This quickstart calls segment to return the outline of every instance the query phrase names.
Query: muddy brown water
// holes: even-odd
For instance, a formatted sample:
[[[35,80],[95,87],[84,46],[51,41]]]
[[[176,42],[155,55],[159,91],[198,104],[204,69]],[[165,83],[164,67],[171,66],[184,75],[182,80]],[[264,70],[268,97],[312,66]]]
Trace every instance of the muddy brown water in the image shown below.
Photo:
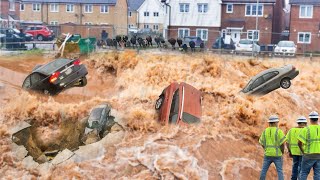
[[[245,57],[220,56],[209,54],[183,54],[167,52],[142,52],[138,54],[132,50],[119,53],[113,52],[102,54],[98,54],[81,59],[89,68],[88,85],[83,88],[74,88],[66,91],[55,97],[47,97],[21,91],[20,86],[25,76],[36,64],[48,62],[51,57],[0,57],[0,82],[4,84],[5,88],[1,90],[1,105],[0,152],[0,176],[10,178],[17,176],[68,179],[76,178],[115,179],[125,178],[134,179],[228,179],[258,179],[263,160],[263,150],[258,143],[258,139],[261,133],[266,126],[266,120],[270,114],[278,114],[280,118],[280,128],[285,132],[295,125],[295,119],[301,115],[306,115],[312,110],[320,110],[320,75],[317,71],[320,67],[319,60],[311,62],[304,59],[277,59],[249,60]],[[105,147],[104,156],[96,159],[58,166],[46,173],[33,169],[28,169],[16,160],[10,149],[11,140],[7,130],[16,122],[29,118],[34,118],[39,128],[38,134],[42,134],[37,141],[46,142],[54,142],[55,137],[59,135],[58,129],[63,123],[63,117],[70,122],[78,122],[87,115],[90,109],[104,101],[111,104],[116,117],[125,123],[126,136],[117,146]],[[203,91],[203,113],[201,124],[195,126],[181,127],[170,126],[162,128],[157,121],[158,116],[154,109],[154,103],[161,91],[173,81],[184,81]],[[267,68],[282,66],[286,64],[293,64],[300,70],[300,74],[292,83],[292,87],[287,90],[279,89],[262,97],[246,97],[238,94],[252,76]],[[289,179],[291,174],[291,159],[284,155],[284,167],[285,179]],[[274,179],[276,172],[272,165],[268,173],[268,179]]]

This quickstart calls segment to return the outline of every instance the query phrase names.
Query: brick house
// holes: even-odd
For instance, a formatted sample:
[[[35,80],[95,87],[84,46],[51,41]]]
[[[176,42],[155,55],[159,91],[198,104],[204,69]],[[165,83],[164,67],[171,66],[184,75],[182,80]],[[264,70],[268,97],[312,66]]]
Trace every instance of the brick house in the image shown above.
[[[128,0],[128,25],[129,29],[131,27],[139,27],[138,20],[138,11],[137,11],[141,5],[142,5],[145,0]]]
[[[206,42],[206,47],[211,47],[215,39],[219,36],[219,32],[221,24],[221,0],[170,0],[169,4],[171,7],[171,18],[169,15],[170,13],[167,13],[165,19],[166,19],[165,28],[168,28],[168,33],[165,34],[170,38],[182,38],[186,36],[195,36],[199,37]],[[170,12],[170,8],[167,7],[166,12]]]
[[[237,42],[241,39],[251,39],[257,40],[262,44],[278,43],[280,36],[282,31],[285,27],[284,18],[284,13],[283,9],[285,6],[284,0],[259,0],[259,3],[257,7],[257,0],[222,0],[222,20],[221,29],[222,35],[230,34],[233,41]],[[256,31],[256,21],[258,15],[258,27]]]
[[[66,23],[80,25],[104,25],[113,26],[117,34],[127,34],[127,26],[128,22],[127,13],[127,0],[21,0],[22,5],[24,8],[20,13],[21,20],[30,22],[31,21],[43,22],[50,25],[57,25]]]
[[[293,41],[297,44],[298,52],[304,52],[309,51],[313,52],[316,51],[320,51],[320,0],[290,0],[291,9],[290,14],[290,34],[289,39]]]
[[[20,0],[0,0],[0,7],[1,5],[0,14],[0,27],[17,27],[19,26],[20,6]]]

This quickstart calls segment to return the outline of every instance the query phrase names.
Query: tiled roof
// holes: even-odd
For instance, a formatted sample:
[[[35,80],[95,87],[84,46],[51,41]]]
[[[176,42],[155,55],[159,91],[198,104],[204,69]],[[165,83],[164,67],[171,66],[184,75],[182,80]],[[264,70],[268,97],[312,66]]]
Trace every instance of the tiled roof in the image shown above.
[[[257,3],[257,0],[222,0],[223,3]],[[259,3],[274,3],[277,1],[275,0],[259,0]]]
[[[145,0],[128,0],[128,6],[129,10],[133,11],[137,11],[141,5],[142,5]]]
[[[300,4],[315,5],[320,5],[320,0],[290,0],[289,4]]]
[[[76,3],[93,4],[116,4],[117,0],[20,0],[23,2],[28,2],[32,3],[33,2],[37,2],[42,3],[40,2],[53,3]]]

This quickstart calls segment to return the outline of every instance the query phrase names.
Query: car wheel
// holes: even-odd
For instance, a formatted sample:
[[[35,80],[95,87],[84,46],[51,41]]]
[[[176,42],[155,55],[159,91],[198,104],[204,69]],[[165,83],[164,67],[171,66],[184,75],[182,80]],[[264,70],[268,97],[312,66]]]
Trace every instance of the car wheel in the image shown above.
[[[37,40],[42,41],[44,40],[44,37],[42,35],[38,35],[37,38]]]
[[[87,79],[88,78],[84,77],[80,80],[80,86],[83,87],[87,85]]]
[[[283,89],[287,89],[291,86],[291,82],[289,78],[285,78],[281,80],[280,85]]]
[[[163,102],[164,98],[163,96],[160,96],[158,100],[157,100],[155,105],[155,109],[158,110],[160,109]]]

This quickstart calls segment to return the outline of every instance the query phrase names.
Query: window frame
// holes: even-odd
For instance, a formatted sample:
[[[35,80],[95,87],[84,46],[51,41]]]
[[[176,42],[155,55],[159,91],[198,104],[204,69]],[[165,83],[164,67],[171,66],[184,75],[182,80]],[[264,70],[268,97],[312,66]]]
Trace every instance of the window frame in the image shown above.
[[[260,39],[260,30],[247,30],[247,39],[250,40],[255,41],[259,41]],[[254,39],[254,33],[257,32],[258,32],[258,38],[256,39]],[[249,38],[249,32],[253,33],[252,34],[252,38]]]
[[[100,13],[104,13],[103,14],[109,13],[109,5],[100,5]],[[105,11],[102,11],[103,10]]]
[[[19,8],[20,11],[25,11],[25,4],[24,3],[20,3]],[[22,6],[23,8],[24,9],[21,8]]]
[[[311,44],[312,35],[311,32],[298,32],[297,43],[302,44]],[[309,34],[309,41],[307,42],[305,42],[306,34]],[[300,34],[303,34],[303,41],[300,41],[300,37],[299,39]]]
[[[154,17],[159,17],[159,12],[155,12],[153,13]]]
[[[74,13],[74,4],[66,4],[66,12],[69,13]],[[72,11],[68,11],[68,6],[72,7]]]
[[[50,3],[50,12],[59,12],[59,4],[55,3]],[[52,8],[55,7],[54,9]]]
[[[149,29],[149,27],[150,29],[149,24],[144,24],[144,29]]]
[[[32,3],[32,8],[33,12],[40,12],[41,10],[41,4],[39,3]],[[35,9],[36,6],[36,11]],[[37,9],[37,7],[38,7],[38,8]]]
[[[198,13],[204,14],[208,13],[208,3],[198,3],[197,5],[198,9]],[[207,6],[206,8],[205,10],[205,6]]]
[[[201,40],[206,41],[208,41],[209,37],[208,39],[209,33],[208,35],[209,31],[208,29],[199,28],[199,30],[197,27],[196,32],[196,36],[201,38]],[[203,34],[204,36],[203,32],[206,31],[206,38],[203,38]],[[198,31],[202,32],[200,34],[200,35],[199,37]]]
[[[245,16],[250,17],[254,17],[258,16],[259,17],[263,17],[264,7],[264,5],[263,4],[259,4],[256,10],[256,13],[258,14],[253,14],[253,7],[257,5],[256,4],[248,3],[246,4],[245,5]],[[258,12],[259,12],[258,8],[259,10],[259,6],[263,7],[262,8],[261,10],[261,14],[260,16]],[[250,7],[250,14],[247,14],[247,11],[249,5]]]
[[[84,22],[84,25],[91,26],[89,25],[93,25],[92,22]]]
[[[190,36],[190,28],[178,28],[178,37],[181,38],[183,38],[187,36]],[[185,36],[181,37],[180,35],[180,30],[184,31],[183,32],[183,35]],[[185,34],[186,30],[188,31],[188,35]]]
[[[159,29],[159,25],[158,24],[154,24],[153,26],[153,30],[154,30],[158,31]],[[156,27],[158,28],[155,28]]]
[[[233,13],[233,4],[232,4],[228,3],[230,4],[226,4],[226,13]],[[229,7],[231,4],[231,11],[229,11],[228,5]]]
[[[307,18],[305,19],[313,18],[313,5],[300,5],[299,8],[299,18]],[[307,14],[308,10],[307,12],[308,7],[311,7],[311,15],[309,16],[307,15],[308,13]],[[302,13],[301,10],[303,6],[305,9],[305,13],[302,17]]]
[[[15,0],[10,0],[8,1],[9,5],[9,11],[15,11]]]
[[[190,11],[190,3],[179,3],[179,12],[182,13],[189,13]],[[182,7],[184,8],[181,8]],[[182,10],[184,11],[181,11]]]
[[[264,83],[265,83],[265,81],[263,77],[264,76],[262,76],[258,77],[255,81],[254,80],[250,87],[249,91],[250,91],[258,87]],[[254,83],[257,81],[259,81],[257,80],[261,78],[263,81],[263,82],[259,84],[255,87],[253,87]]]
[[[144,11],[144,17],[149,17],[150,15],[149,11]]]
[[[50,21],[50,25],[55,25],[55,26],[59,24],[58,21]]]
[[[84,13],[93,13],[93,5],[91,4],[85,4],[84,7]],[[85,7],[92,7],[90,9],[92,10],[90,11],[85,11],[88,9]]]
[[[132,11],[129,11],[128,16],[131,17],[132,17]]]
[[[265,82],[266,82],[272,79],[278,75],[279,75],[279,72],[277,71],[272,71],[267,73],[266,73],[262,75],[263,78]],[[274,74],[271,78],[267,79],[264,77],[269,74]]]

